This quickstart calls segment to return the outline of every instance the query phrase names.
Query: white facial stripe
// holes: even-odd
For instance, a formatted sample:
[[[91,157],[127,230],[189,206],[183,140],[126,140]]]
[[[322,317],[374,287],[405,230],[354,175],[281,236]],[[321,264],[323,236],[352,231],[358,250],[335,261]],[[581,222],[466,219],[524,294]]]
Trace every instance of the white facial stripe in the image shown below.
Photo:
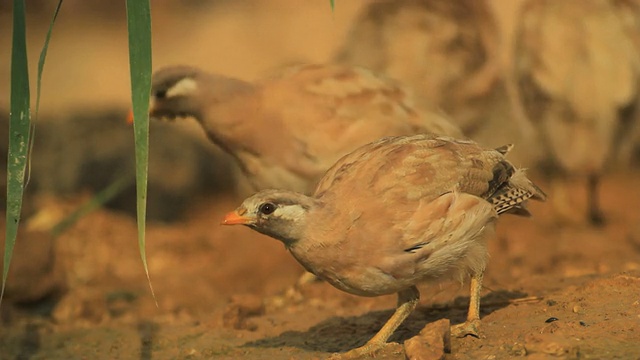
[[[298,205],[287,205],[283,206],[280,206],[274,211],[274,215],[282,219],[295,220],[303,219],[306,214],[306,210],[302,206]]]
[[[174,86],[167,90],[166,95],[167,98],[179,96],[187,96],[191,94],[197,90],[197,83],[194,79],[190,78],[184,78],[175,84]]]

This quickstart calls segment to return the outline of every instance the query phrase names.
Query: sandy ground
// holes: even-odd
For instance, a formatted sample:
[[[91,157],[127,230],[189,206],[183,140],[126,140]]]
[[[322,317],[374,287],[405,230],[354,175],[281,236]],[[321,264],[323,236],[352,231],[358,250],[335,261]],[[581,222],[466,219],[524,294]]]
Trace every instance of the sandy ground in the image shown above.
[[[150,294],[137,246],[135,220],[127,214],[106,210],[93,211],[57,238],[38,230],[40,223],[70,212],[90,195],[81,192],[64,198],[39,197],[33,201],[32,218],[26,218],[13,264],[10,288],[32,300],[53,286],[60,291],[43,301],[15,304],[9,297],[0,310],[0,359],[317,359],[364,344],[390,316],[396,297],[362,298],[345,294],[322,282],[293,287],[303,271],[279,242],[245,229],[218,226],[223,214],[239,205],[240,199],[231,195],[203,195],[196,198],[181,219],[171,223],[151,222],[147,229],[147,258],[158,307]],[[483,290],[481,336],[454,339],[446,359],[640,359],[640,173],[634,170],[606,176],[601,195],[608,222],[603,229],[580,224],[558,226],[548,203],[532,203],[533,219],[505,216],[500,220],[496,239],[490,242],[491,257]],[[278,64],[299,60],[324,61],[332,57],[362,2],[337,2],[338,10],[332,15],[325,0],[295,7],[292,0],[268,2],[233,1],[177,16],[170,9],[154,14],[154,61],[156,66],[183,61],[251,80]],[[42,112],[53,119],[73,111],[127,107],[129,96],[125,22],[120,11],[101,21],[99,14],[84,18],[72,12],[74,2],[69,0],[69,10],[61,14],[52,44],[44,82]],[[447,283],[421,285],[421,304],[376,358],[405,359],[402,343],[419,332],[428,323],[445,318],[456,324],[464,320],[468,298],[467,284]],[[508,27],[517,2],[495,2],[503,27]],[[0,82],[8,84],[8,52],[0,53]],[[34,59],[44,30],[34,25],[30,53]],[[578,208],[584,207],[583,184],[577,181],[571,187]],[[0,33],[9,34],[9,22],[1,21]],[[541,187],[550,188],[544,177],[534,175]],[[33,16],[29,24],[49,21]]]
[[[150,225],[147,232],[149,265],[158,302],[156,309],[146,284],[135,242],[135,222],[129,217],[105,211],[93,212],[56,240],[56,257],[65,259],[64,270],[70,288],[47,317],[46,305],[3,307],[3,326],[0,331],[3,359],[199,359],[211,358],[280,359],[315,359],[362,344],[373,335],[390,314],[395,297],[363,298],[347,295],[323,283],[310,283],[295,290],[292,286],[302,271],[278,242],[245,229],[228,228],[217,225],[224,212],[235,206],[235,201],[217,198],[204,201],[190,212],[187,221],[171,225]],[[582,359],[637,359],[640,352],[640,231],[636,204],[640,203],[639,174],[613,176],[605,182],[603,201],[611,223],[601,230],[582,226],[558,227],[544,203],[533,205],[534,219],[504,217],[499,224],[497,238],[490,243],[491,260],[487,271],[482,303],[482,338],[453,339],[449,359],[503,359],[512,357]],[[468,300],[466,284],[448,283],[421,286],[421,305],[392,338],[392,342],[376,358],[404,359],[402,347],[398,344],[416,334],[425,324],[445,317],[455,323],[463,321]]]

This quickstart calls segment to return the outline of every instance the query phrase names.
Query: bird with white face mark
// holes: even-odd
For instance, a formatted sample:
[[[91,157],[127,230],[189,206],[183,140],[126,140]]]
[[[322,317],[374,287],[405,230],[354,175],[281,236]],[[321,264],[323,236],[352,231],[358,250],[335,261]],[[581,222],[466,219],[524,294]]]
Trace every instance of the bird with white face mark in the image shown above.
[[[346,358],[369,354],[383,347],[389,337],[416,307],[420,296],[415,284],[451,278],[462,279],[471,274],[471,295],[467,321],[452,328],[455,336],[478,335],[480,291],[487,258],[486,240],[493,234],[495,222],[501,214],[529,215],[524,203],[529,199],[544,200],[546,195],[527,178],[523,170],[516,168],[504,158],[511,146],[485,150],[475,142],[431,135],[415,135],[384,138],[361,147],[342,158],[328,170],[311,196],[285,190],[264,190],[248,198],[234,211],[225,216],[224,225],[244,225],[283,242],[286,248],[305,269],[343,291],[360,296],[375,296],[398,293],[398,308],[374,337],[364,345],[341,355]]]
[[[362,68],[337,65],[300,65],[286,68],[278,75],[253,83],[207,72],[190,66],[172,66],[158,70],[153,76],[149,115],[153,118],[172,120],[177,118],[192,117],[198,121],[211,141],[233,156],[252,185],[254,191],[270,188],[281,188],[310,194],[324,172],[342,156],[360,146],[385,136],[405,135],[429,133],[459,137],[463,135],[442,113],[419,110],[414,107],[412,95],[394,81],[376,75]]]

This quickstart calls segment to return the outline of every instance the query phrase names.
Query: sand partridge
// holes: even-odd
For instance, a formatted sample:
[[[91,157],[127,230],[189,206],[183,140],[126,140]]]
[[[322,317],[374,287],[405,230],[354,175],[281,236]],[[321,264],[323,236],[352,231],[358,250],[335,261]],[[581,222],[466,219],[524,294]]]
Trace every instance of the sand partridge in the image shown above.
[[[415,284],[451,277],[462,279],[471,273],[471,296],[467,321],[451,329],[454,334],[460,336],[477,333],[481,284],[487,258],[486,240],[493,232],[495,222],[501,213],[529,215],[524,202],[530,198],[544,200],[545,194],[527,178],[523,170],[517,169],[504,158],[511,146],[494,149],[484,149],[472,141],[426,135],[415,135],[384,138],[364,146],[345,156],[329,169],[312,196],[284,190],[266,190],[249,197],[234,211],[226,215],[222,223],[227,225],[242,224],[281,241],[303,267],[342,291],[361,296],[375,296],[398,293],[398,306],[394,314],[374,337],[363,346],[346,353],[346,357],[360,356],[380,348],[417,305],[420,296]]]
[[[640,9],[637,2],[601,0],[532,0],[525,3],[522,10],[516,45],[514,67],[519,99],[530,121],[538,131],[541,143],[545,145],[555,168],[559,168],[565,176],[576,175],[588,179],[588,215],[592,224],[603,224],[603,215],[598,202],[597,186],[606,164],[624,157],[629,158],[638,134],[637,110],[640,81],[640,54],[638,50],[640,35]],[[562,218],[575,220],[575,207],[569,204],[565,188],[556,174],[554,184],[554,206]]]
[[[197,68],[182,66],[167,67],[156,72],[153,77],[150,117],[170,120],[179,117],[194,117],[202,126],[211,140],[232,155],[237,161],[256,191],[269,188],[281,188],[310,194],[325,171],[342,156],[360,146],[385,136],[431,133],[460,137],[462,132],[439,113],[414,109],[411,95],[394,82],[361,68],[338,65],[299,65],[285,68],[276,76],[254,83],[207,73]]]
[[[417,96],[433,106],[440,106],[460,126],[465,135],[483,143],[500,145],[507,141],[513,141],[513,135],[518,133],[518,127],[504,114],[509,114],[509,107],[500,76],[500,68],[497,55],[499,35],[496,22],[485,0],[465,0],[453,1],[431,0],[383,0],[373,2],[365,8],[352,27],[346,41],[336,55],[336,62],[365,67],[403,82],[414,90]]]

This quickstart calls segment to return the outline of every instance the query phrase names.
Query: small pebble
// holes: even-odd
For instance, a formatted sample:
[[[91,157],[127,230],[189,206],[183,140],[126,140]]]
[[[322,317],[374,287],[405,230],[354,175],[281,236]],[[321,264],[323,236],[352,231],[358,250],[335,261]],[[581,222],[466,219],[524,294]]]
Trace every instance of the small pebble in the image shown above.
[[[447,353],[451,353],[450,330],[450,323],[448,319],[442,319],[435,322],[428,324],[421,330],[419,334],[405,341],[404,346],[406,358],[410,360],[429,360],[444,359]]]
[[[546,321],[545,319],[545,323],[551,323],[559,320],[559,319],[555,317],[552,317],[548,318]]]
[[[252,295],[234,295],[225,310],[223,316],[223,323],[225,327],[230,328],[240,329],[254,331],[258,328],[256,325],[247,320],[250,318],[264,315],[265,311],[264,303],[260,297]]]
[[[527,350],[524,344],[520,343],[514,343],[514,344],[509,350],[509,355],[514,356],[518,356],[520,357],[527,356]]]

